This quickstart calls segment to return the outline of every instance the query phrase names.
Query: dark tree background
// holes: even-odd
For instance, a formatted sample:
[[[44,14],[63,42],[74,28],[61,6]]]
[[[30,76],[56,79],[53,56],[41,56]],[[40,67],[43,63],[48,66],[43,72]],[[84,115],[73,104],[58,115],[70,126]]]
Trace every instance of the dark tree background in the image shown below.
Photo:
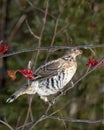
[[[8,44],[9,48],[7,53],[11,53],[19,51],[21,53],[0,59],[0,124],[0,130],[29,130],[32,122],[38,121],[33,128],[33,130],[39,129],[40,130],[80,130],[104,130],[104,121],[93,123],[92,120],[100,120],[104,118],[104,66],[100,67],[95,70],[88,75],[82,80],[72,89],[64,95],[58,98],[57,102],[53,105],[48,114],[55,112],[57,113],[54,116],[64,119],[61,120],[49,118],[45,120],[39,121],[39,118],[44,112],[48,105],[40,99],[38,95],[34,95],[33,98],[30,96],[24,95],[19,98],[10,104],[6,103],[6,99],[20,86],[24,83],[27,79],[18,73],[15,81],[13,81],[7,76],[7,71],[13,69],[13,70],[27,68],[29,60],[33,61],[32,62],[32,68],[33,70],[42,64],[50,60],[56,59],[61,56],[65,51],[65,49],[57,49],[53,51],[51,49],[52,46],[70,46],[91,45],[96,46],[92,49],[83,47],[83,54],[77,58],[78,64],[78,68],[77,72],[73,78],[73,82],[80,77],[88,68],[87,64],[89,57],[93,57],[97,60],[100,60],[104,55],[104,50],[103,45],[100,49],[96,47],[97,44],[104,45],[104,0],[40,0],[0,0],[0,40],[4,40]],[[43,50],[32,51],[23,53],[24,49],[28,51],[30,48],[35,49],[38,47],[50,47],[49,51]],[[81,123],[71,121],[66,119],[65,117],[68,117],[73,120],[80,119],[83,121]],[[66,88],[70,87],[72,83],[69,83]],[[89,120],[87,123],[83,120]],[[32,99],[32,104],[30,103]],[[60,110],[57,112],[55,111]]]

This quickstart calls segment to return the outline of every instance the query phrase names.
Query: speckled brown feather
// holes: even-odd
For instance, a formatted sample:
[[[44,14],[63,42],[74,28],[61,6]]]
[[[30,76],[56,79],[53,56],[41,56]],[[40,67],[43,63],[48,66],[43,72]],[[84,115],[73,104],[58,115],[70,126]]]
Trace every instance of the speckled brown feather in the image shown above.
[[[46,102],[48,101],[47,95],[48,96],[54,94],[61,90],[72,78],[76,71],[77,67],[76,56],[83,53],[82,52],[82,51],[78,49],[73,49],[69,51],[64,55],[64,56],[56,60],[51,61],[39,67],[34,73],[35,77],[36,77],[35,80],[31,81],[29,85],[25,85],[18,90],[8,99],[7,98],[7,102],[11,102],[15,99],[21,95],[26,94],[33,94],[37,93],[40,97],[42,99]]]

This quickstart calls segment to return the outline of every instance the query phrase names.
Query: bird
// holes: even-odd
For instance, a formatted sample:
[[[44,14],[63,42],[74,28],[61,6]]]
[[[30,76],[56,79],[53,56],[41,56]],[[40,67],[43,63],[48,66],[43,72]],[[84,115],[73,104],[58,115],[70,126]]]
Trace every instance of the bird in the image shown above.
[[[74,49],[67,50],[65,54],[61,57],[57,59],[50,61],[42,65],[34,71],[34,74],[35,78],[29,83],[27,83],[22,86],[14,93],[8,98],[6,102],[10,103],[12,102],[20,96],[24,94],[29,94],[29,95],[38,93],[37,94],[41,97],[40,98],[46,102],[49,102],[48,97],[51,95],[55,94],[62,91],[65,86],[69,83],[76,72],[77,68],[77,62],[76,57],[81,54],[82,54],[82,50],[77,48],[72,48]]]

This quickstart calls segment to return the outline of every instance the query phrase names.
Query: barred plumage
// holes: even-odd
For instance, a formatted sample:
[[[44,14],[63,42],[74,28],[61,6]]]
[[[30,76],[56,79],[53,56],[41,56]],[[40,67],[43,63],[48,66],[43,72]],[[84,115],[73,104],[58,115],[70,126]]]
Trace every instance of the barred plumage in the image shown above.
[[[77,67],[76,56],[83,53],[82,52],[82,51],[78,49],[73,49],[69,51],[64,55],[64,56],[56,60],[54,60],[45,64],[45,65],[40,66],[34,73],[34,75],[37,77],[32,81],[31,81],[30,85],[27,84],[22,87],[18,90],[8,99],[7,98],[7,102],[11,102],[15,99],[21,95],[26,94],[33,94],[37,93],[40,97],[42,99],[46,102],[48,101],[47,95],[48,96],[54,94],[58,92],[62,89],[63,89],[66,84],[71,80],[76,71]]]

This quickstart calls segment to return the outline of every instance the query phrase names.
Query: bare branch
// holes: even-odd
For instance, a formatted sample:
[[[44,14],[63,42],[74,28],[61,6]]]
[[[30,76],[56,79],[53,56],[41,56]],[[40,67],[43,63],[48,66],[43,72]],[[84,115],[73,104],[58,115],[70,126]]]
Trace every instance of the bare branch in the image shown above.
[[[34,9],[44,14],[45,14],[45,11],[42,9],[38,7],[36,6],[38,5],[32,4],[29,0],[25,0],[27,1],[27,3],[31,6],[22,12],[27,13],[33,11],[34,11]],[[56,19],[56,17],[48,12],[47,11],[47,15],[54,19]]]
[[[25,124],[25,127],[31,125],[32,125],[33,122],[29,122]],[[20,128],[24,127],[24,124],[15,129],[17,130],[22,129]]]
[[[22,24],[25,20],[26,19],[26,15],[22,15],[17,22],[14,28],[12,29],[10,34],[8,38],[8,42],[10,43],[15,35],[17,31],[18,31]]]
[[[33,32],[28,22],[28,20],[26,20],[26,24],[28,28],[29,31],[33,37],[39,40],[40,38],[40,37],[33,33]]]
[[[95,51],[91,48],[88,49],[92,52],[93,56],[97,57],[96,56],[96,55]]]
[[[53,34],[51,44],[50,42],[50,47],[52,47],[54,43],[56,37],[58,25],[60,18],[66,5],[67,4],[63,5],[62,4],[62,9],[59,14],[56,20],[56,21]],[[50,54],[50,48],[47,54],[47,58],[46,56],[45,62],[46,62]]]
[[[1,120],[0,119],[0,123],[1,123],[6,126],[11,130],[14,130],[9,124]]]
[[[49,49],[53,52],[61,49],[67,49],[80,48],[84,49],[95,48],[100,48],[104,47],[104,44],[98,44],[96,45],[86,45],[72,46],[59,46],[45,47],[40,47],[27,49],[23,49],[20,51],[18,51],[10,53],[5,54],[2,56],[0,58],[7,57],[19,54],[24,53],[36,51],[38,50],[43,51],[48,51]]]
[[[68,117],[64,117],[54,116],[49,116],[47,117],[51,119],[60,120],[58,121],[62,120],[75,123],[85,123],[92,124],[99,123],[103,123],[104,121],[104,119],[93,120],[87,119],[81,119],[83,120],[79,119],[73,119]]]
[[[51,48],[53,46],[55,39],[57,30],[58,24],[61,14],[62,13],[60,13],[56,21],[55,27],[52,39],[50,46]],[[45,62],[46,62],[49,56],[50,50],[49,50],[47,54],[47,56]]]
[[[33,36],[39,40],[38,45],[39,48],[41,46],[41,42],[43,34],[45,28],[46,20],[48,12],[48,2],[50,1],[46,0],[46,7],[44,16],[43,21],[43,25],[41,31],[40,36],[36,36],[32,31],[27,21],[27,25],[30,32]],[[29,116],[30,113],[30,116],[32,112],[31,109],[32,100],[33,96],[30,96],[29,103],[28,112],[25,120],[24,125],[22,129],[23,130],[24,130],[25,124],[27,123]],[[35,68],[37,60],[38,60],[38,58],[40,50],[37,50],[37,52],[36,57],[34,54],[33,57],[31,59],[32,67],[34,67]]]
[[[17,128],[20,122],[21,116],[19,115],[17,120],[15,130],[17,130]]]
[[[46,0],[46,5],[45,14],[43,20],[43,24],[40,35],[39,38],[40,36],[39,40],[38,45],[39,48],[41,46],[41,42],[43,34],[45,27],[46,21],[48,10],[48,8],[49,0]],[[33,55],[32,60],[31,59],[33,66],[33,70],[35,68],[36,64],[39,54],[40,50],[38,50],[36,56]],[[35,60],[34,61],[34,59],[35,59]]]
[[[30,112],[31,114],[31,110],[32,98],[34,96],[30,95],[29,100],[29,105],[27,113],[26,118],[23,125],[22,130],[24,130],[25,127],[29,117]]]
[[[57,113],[59,110],[56,111],[48,115],[44,114],[43,113],[41,117],[40,115],[40,118],[36,121],[32,123],[32,125],[29,130],[31,130],[40,122],[48,118],[48,117],[53,115]]]

